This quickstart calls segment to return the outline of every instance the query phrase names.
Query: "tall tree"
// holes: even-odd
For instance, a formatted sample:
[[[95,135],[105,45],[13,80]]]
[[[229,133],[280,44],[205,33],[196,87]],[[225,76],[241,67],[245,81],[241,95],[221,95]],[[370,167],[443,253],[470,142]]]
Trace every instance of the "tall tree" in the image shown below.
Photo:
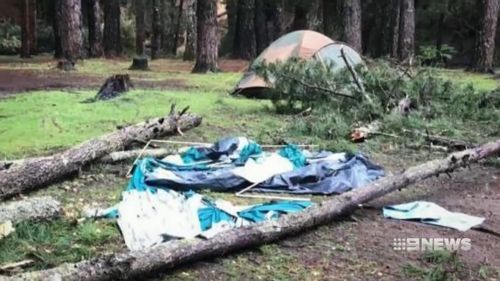
[[[473,64],[473,70],[479,72],[493,72],[493,62],[495,47],[495,38],[499,8],[499,0],[480,0],[479,4],[482,16],[481,18],[479,30],[476,41],[476,47]]]
[[[218,71],[218,67],[217,63],[218,59],[218,47],[217,24],[217,0],[202,0],[197,2],[197,40],[196,63],[193,70],[193,73],[205,73],[209,71]]]
[[[265,0],[255,0],[255,6],[254,10],[255,12],[254,24],[254,28],[256,43],[256,53],[261,53],[267,46],[269,44],[268,39],[267,21],[266,12],[267,12],[266,8]]]
[[[362,17],[361,0],[343,0],[342,12],[343,26],[343,40],[356,50],[360,52],[362,51]]]
[[[101,5],[99,0],[88,0],[88,25],[89,47],[90,45],[89,54],[90,57],[101,57],[103,54],[103,47],[102,43],[103,39],[101,25],[102,27],[102,14]]]
[[[196,8],[197,0],[186,0],[186,39],[184,55],[183,60],[194,60],[195,56],[196,46]]]
[[[257,53],[255,22],[255,0],[240,0],[238,2],[237,19],[234,40],[233,47],[233,56],[236,58],[247,59],[251,59],[255,57]]]
[[[415,0],[401,0],[400,8],[399,29],[398,52],[398,56],[400,61],[406,61],[410,63],[414,55],[415,43]]]
[[[268,34],[269,36],[268,43],[272,42],[284,34],[285,30],[284,23],[285,19],[284,18],[284,0],[276,0],[272,1],[265,1],[268,6],[267,15]]]
[[[145,29],[145,6],[146,4],[144,0],[135,0],[134,5],[135,3],[135,7],[136,33],[136,54],[140,56],[144,54]]]
[[[177,48],[176,37],[176,22],[177,18],[176,16],[177,12],[175,0],[160,0],[160,18],[162,30],[161,39],[161,48],[163,55],[169,56],[170,55],[176,55]]]
[[[393,58],[398,58],[399,42],[400,38],[401,12],[401,1],[399,0],[391,0],[391,5],[388,13],[391,24],[391,36],[389,37],[392,37],[390,49],[390,53]]]
[[[339,39],[339,30],[338,30],[340,25],[338,21],[339,10],[338,7],[338,0],[323,0],[323,33],[327,36],[335,40]]]
[[[120,9],[120,0],[105,0],[104,3],[104,52],[107,57],[115,57],[121,55],[122,51],[121,35],[120,26],[120,18],[121,14]]]
[[[153,0],[152,6],[153,10],[152,17],[152,28],[151,51],[151,59],[156,59],[160,57],[161,43],[161,38],[162,28],[161,24],[160,11],[161,7],[160,2],[162,0]]]
[[[54,58],[59,59],[63,57],[62,47],[60,34],[59,27],[59,22],[60,20],[58,16],[58,10],[60,5],[58,2],[62,0],[50,0],[50,9],[51,21],[54,37]]]
[[[21,9],[21,57],[26,58],[30,58],[36,49],[36,0],[22,0],[20,7]]]
[[[59,0],[57,9],[58,27],[58,33],[60,37],[63,57],[70,61],[75,61],[83,57],[83,40],[81,24],[82,24],[81,5],[81,0]]]

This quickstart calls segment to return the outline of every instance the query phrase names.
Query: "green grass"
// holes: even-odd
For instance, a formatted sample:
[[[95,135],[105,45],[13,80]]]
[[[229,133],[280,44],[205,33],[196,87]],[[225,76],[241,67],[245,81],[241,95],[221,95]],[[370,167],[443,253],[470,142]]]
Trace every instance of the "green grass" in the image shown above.
[[[472,84],[475,88],[479,90],[490,91],[495,89],[499,86],[498,82],[494,76],[490,74],[483,74],[467,72],[461,69],[439,69],[439,73],[443,78],[447,78],[454,81],[465,84]]]
[[[116,228],[115,224],[104,221],[98,222],[92,222],[88,221],[81,224],[76,224],[63,220],[59,220],[51,222],[41,222],[35,223],[25,222],[15,225],[16,231],[12,234],[4,239],[0,240],[0,264],[28,259],[36,261],[31,268],[32,270],[56,266],[65,262],[75,262],[93,257],[97,254],[105,252],[110,253],[121,248],[122,240]]]
[[[190,105],[190,111],[204,117],[203,124],[185,139],[211,141],[226,134],[238,134],[255,136],[268,128],[278,128],[283,122],[281,118],[270,111],[268,102],[234,98],[227,95],[213,92],[194,91],[172,91],[134,90],[117,99],[111,101],[91,103],[80,103],[84,100],[93,96],[95,92],[83,91],[72,93],[56,91],[18,95],[10,98],[0,100],[0,156],[5,158],[20,157],[26,155],[38,154],[58,148],[67,147],[114,130],[119,125],[131,124],[168,113],[171,104],[176,103],[179,109]]]

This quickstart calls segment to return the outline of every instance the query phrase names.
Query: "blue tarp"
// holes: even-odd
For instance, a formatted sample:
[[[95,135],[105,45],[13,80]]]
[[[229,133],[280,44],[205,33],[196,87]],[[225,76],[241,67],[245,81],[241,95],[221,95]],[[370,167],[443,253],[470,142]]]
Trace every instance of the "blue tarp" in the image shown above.
[[[343,160],[328,160],[328,153],[323,153],[324,161],[318,161],[298,168],[290,172],[282,174],[276,175],[255,187],[252,191],[273,192],[283,192],[299,194],[339,194],[357,188],[377,179],[385,175],[382,168],[370,162],[367,158],[362,155],[347,155]],[[216,191],[236,191],[251,185],[247,180],[232,173],[233,167],[224,167],[219,169],[214,169],[199,171],[192,170],[174,171],[168,176],[161,174],[149,174],[145,182],[149,185],[180,190],[189,190],[210,189]],[[146,159],[145,161],[158,161],[156,160]]]

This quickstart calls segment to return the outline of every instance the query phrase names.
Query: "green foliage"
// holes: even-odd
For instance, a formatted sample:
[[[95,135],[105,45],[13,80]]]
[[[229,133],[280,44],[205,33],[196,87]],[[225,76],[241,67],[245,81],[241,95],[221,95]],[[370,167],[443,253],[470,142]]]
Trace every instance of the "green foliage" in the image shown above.
[[[363,82],[366,93],[363,95],[355,84],[349,72],[333,72],[319,62],[294,59],[286,62],[259,65],[256,69],[257,73],[274,86],[271,96],[277,111],[293,113],[312,107],[312,114],[308,116],[296,116],[287,131],[291,134],[315,137],[326,140],[347,140],[354,127],[379,120],[381,124],[380,130],[386,134],[411,137],[412,141],[418,141],[424,138],[415,132],[424,133],[428,131],[438,135],[469,139],[475,141],[497,135],[500,130],[500,123],[495,121],[500,119],[500,100],[495,93],[488,93],[476,90],[472,85],[463,85],[440,78],[436,71],[429,68],[420,69],[410,77],[385,61],[372,62],[368,67],[357,67],[358,77]],[[402,99],[409,99],[411,103],[410,113],[404,114],[399,109],[399,104]],[[354,98],[347,98],[336,93],[348,94]]]
[[[20,42],[21,34],[21,30],[19,26],[8,22],[0,22],[0,54],[15,54],[21,46],[21,40]]]
[[[440,66],[444,66],[447,61],[451,60],[456,53],[457,53],[456,49],[451,46],[444,44],[439,49],[434,45],[428,45],[420,46],[417,55],[417,59],[420,65]]]

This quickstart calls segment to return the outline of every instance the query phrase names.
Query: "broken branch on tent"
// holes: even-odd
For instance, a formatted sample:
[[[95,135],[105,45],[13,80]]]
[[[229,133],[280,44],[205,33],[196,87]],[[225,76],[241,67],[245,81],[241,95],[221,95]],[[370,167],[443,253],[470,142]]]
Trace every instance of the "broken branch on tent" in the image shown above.
[[[283,216],[276,220],[230,230],[205,240],[198,239],[177,241],[158,245],[149,249],[114,255],[109,255],[72,264],[64,264],[51,269],[22,274],[4,279],[6,280],[109,280],[142,278],[147,275],[171,269],[183,264],[194,261],[272,242],[290,235],[304,231],[318,225],[330,223],[334,220],[351,213],[365,203],[406,187],[419,181],[444,173],[450,173],[462,167],[466,167],[483,159],[500,154],[500,139],[493,142],[484,144],[475,148],[451,154],[445,158],[431,161],[409,168],[401,174],[386,177],[360,188],[342,194],[300,212]]]
[[[300,84],[305,87],[312,89],[321,91],[329,93],[335,95],[352,99],[355,99],[355,97],[351,95],[330,89],[315,85],[310,84],[298,78],[278,73],[277,74],[286,79],[288,79],[296,82]]]
[[[351,74],[355,83],[359,89],[364,98],[371,104],[373,105],[373,101],[366,92],[361,80],[356,72],[354,68],[349,61],[347,57],[343,48],[340,49],[341,55],[345,63],[347,68]]]

